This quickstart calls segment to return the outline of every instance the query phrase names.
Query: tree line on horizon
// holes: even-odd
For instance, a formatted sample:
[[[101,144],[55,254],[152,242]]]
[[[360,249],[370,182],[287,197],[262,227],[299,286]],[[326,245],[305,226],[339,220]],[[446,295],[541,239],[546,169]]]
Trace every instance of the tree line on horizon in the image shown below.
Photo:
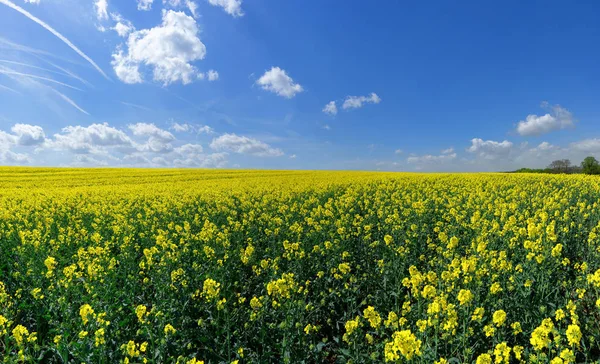
[[[569,159],[564,159],[556,160],[551,163],[545,168],[538,169],[526,168],[522,168],[511,172],[514,173],[540,173],[563,174],[584,174],[593,175],[600,174],[600,164],[596,158],[592,156],[588,156],[578,165],[573,165]]]

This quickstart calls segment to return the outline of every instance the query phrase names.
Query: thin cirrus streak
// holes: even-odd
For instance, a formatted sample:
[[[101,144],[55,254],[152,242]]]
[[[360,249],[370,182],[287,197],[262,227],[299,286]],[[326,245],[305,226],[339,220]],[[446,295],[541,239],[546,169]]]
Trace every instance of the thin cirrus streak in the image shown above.
[[[0,84],[0,89],[3,89],[14,93],[20,95],[22,95],[23,94],[18,91],[14,89],[4,85]]]
[[[22,66],[41,70],[52,73],[70,77],[70,75],[66,73],[52,70],[46,68],[40,67],[22,62],[12,61],[10,60],[0,59],[0,62],[5,63]]]
[[[59,66],[50,61],[45,59],[42,57],[35,54],[32,55],[39,59],[58,69],[63,72],[64,72],[73,78],[78,80],[88,86],[93,87],[93,85],[84,79],[80,77],[74,73],[70,71],[69,70]]]
[[[58,38],[66,44],[83,58],[87,61],[99,72],[107,79],[110,80],[110,79],[98,65],[94,61],[78,48],[70,41],[60,33],[54,29],[46,23],[33,15],[21,7],[15,4],[8,0],[0,0],[0,3],[5,5],[9,7],[22,14],[28,18],[41,26],[47,30]]]
[[[121,104],[135,108],[136,108],[147,111],[152,111],[152,110],[144,106],[139,105],[127,102],[121,101],[120,102]]]
[[[81,112],[87,115],[91,115],[88,112],[83,109],[78,105],[71,99],[57,90],[53,88],[48,86],[54,92],[65,101],[77,109]]]
[[[0,74],[11,75],[19,76],[43,80],[64,86],[73,89],[80,91],[84,91],[81,89],[76,87],[50,78],[34,75],[23,73],[18,72],[11,70],[6,70],[6,68],[2,69],[0,69]]]

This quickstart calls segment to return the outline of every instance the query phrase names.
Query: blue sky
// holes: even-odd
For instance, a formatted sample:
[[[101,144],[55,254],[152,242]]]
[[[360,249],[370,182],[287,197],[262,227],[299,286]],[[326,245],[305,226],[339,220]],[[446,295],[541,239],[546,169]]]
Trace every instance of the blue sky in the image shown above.
[[[391,170],[398,171],[486,171],[545,166],[555,158],[569,158],[576,164],[589,154],[600,158],[600,114],[597,101],[600,94],[600,22],[600,5],[593,2],[452,2],[211,0],[0,0],[0,164],[11,165],[180,167]]]

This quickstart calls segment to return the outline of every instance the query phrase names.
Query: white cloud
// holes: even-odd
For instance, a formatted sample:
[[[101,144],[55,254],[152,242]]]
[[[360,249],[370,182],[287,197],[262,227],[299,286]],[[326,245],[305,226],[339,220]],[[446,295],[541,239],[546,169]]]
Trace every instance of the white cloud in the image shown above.
[[[321,127],[325,130],[329,130],[327,131],[331,130],[331,129],[330,125],[326,124],[325,124]]]
[[[547,102],[542,102],[542,108],[551,110],[550,112],[540,116],[532,114],[527,116],[525,120],[519,121],[516,130],[522,136],[535,136],[545,134],[557,130],[569,128],[574,126],[574,119],[572,114],[567,109],[563,108],[559,105],[550,106]]]
[[[111,13],[111,16],[112,20],[116,22],[115,26],[110,29],[115,30],[120,37],[125,37],[129,34],[135,30],[135,28],[132,23],[128,20],[124,19],[120,14],[116,13]]]
[[[403,152],[404,151],[400,149],[396,149],[395,152],[395,154],[402,154]]]
[[[244,14],[241,8],[242,0],[207,0],[211,5],[216,6],[222,7],[226,12],[234,17],[240,17],[244,15]]]
[[[106,147],[111,147],[133,149],[135,144],[124,132],[109,126],[106,122],[103,124],[93,124],[87,127],[79,126],[68,126],[62,129],[61,133],[54,134],[54,140],[47,140],[44,146],[51,149],[60,150],[65,150],[80,154],[94,153],[99,154],[104,153]]]
[[[421,155],[423,156],[412,155],[407,158],[407,163],[416,164],[433,164],[444,163],[452,161],[457,157],[457,153],[448,153],[450,154],[432,155]]]
[[[190,0],[186,0],[186,5],[192,14],[196,19],[198,16],[196,11],[198,6],[197,5],[195,2]]]
[[[170,128],[177,132],[186,132],[190,130],[191,126],[191,125],[184,123],[185,124],[174,123],[172,127]]]
[[[205,133],[206,134],[215,134],[214,129],[209,126],[205,125],[201,126],[196,127],[196,132],[199,134]]]
[[[135,136],[141,136],[154,137],[160,140],[165,141],[171,141],[175,140],[174,135],[167,131],[162,129],[151,123],[135,123],[137,124],[132,124],[128,126]]]
[[[26,124],[16,124],[10,129],[17,136],[16,143],[20,145],[27,146],[38,145],[44,143],[45,139],[45,135],[44,131],[42,127]]]
[[[147,11],[151,10],[153,2],[153,0],[137,0],[137,8],[138,10]]]
[[[214,134],[214,129],[207,125],[194,125],[186,123],[178,123],[174,122],[170,129],[180,133],[183,132],[195,132],[198,134]]]
[[[210,145],[211,149],[218,151],[227,151],[240,154],[246,154],[263,157],[275,157],[284,155],[283,151],[277,148],[273,148],[269,145],[256,139],[243,136],[239,136],[235,134],[225,134],[213,140]]]
[[[364,103],[372,103],[377,104],[381,102],[381,100],[377,94],[372,93],[368,96],[347,96],[344,102],[342,107],[343,109],[358,108],[362,107]]]
[[[147,151],[157,153],[163,153],[171,151],[173,149],[171,142],[175,140],[174,135],[167,131],[157,127],[153,124],[145,123],[137,123],[128,126],[135,136],[148,138],[144,144],[138,146],[138,149],[142,151]]]
[[[118,48],[116,52],[112,54],[113,60],[111,63],[116,74],[119,79],[124,82],[130,84],[139,83],[143,82],[143,80],[139,70],[138,64],[130,59],[127,55],[125,55],[122,49]]]
[[[111,63],[119,79],[126,83],[138,83],[143,81],[140,71],[140,66],[144,65],[152,69],[153,79],[166,85],[179,81],[186,85],[199,77],[199,73],[191,62],[203,59],[206,54],[206,48],[198,36],[199,30],[195,20],[183,12],[178,12],[171,10],[162,10],[162,24],[153,28],[134,31],[129,34],[125,52],[119,46],[113,54],[113,59]]]
[[[108,9],[108,4],[107,0],[96,0],[94,6],[95,6],[96,14],[98,20],[108,20],[108,14],[107,7]]]
[[[303,91],[303,89],[301,85],[294,82],[292,78],[285,73],[287,72],[278,67],[273,67],[268,71],[267,71],[258,79],[257,84],[261,86],[265,90],[275,93],[280,96],[290,98]]]
[[[330,101],[329,103],[325,105],[325,107],[321,110],[325,113],[331,115],[336,115],[338,111],[337,108],[335,101]]]
[[[441,154],[450,154],[454,152],[454,148],[450,147],[452,148],[445,149],[441,151]]]
[[[173,150],[173,151],[181,157],[173,161],[176,166],[190,167],[194,167],[194,166],[206,168],[211,167],[215,167],[219,168],[225,166],[227,162],[227,153],[221,153],[203,154],[203,149],[201,145],[197,144],[186,144]]]
[[[39,4],[40,2],[40,0],[23,0],[27,3],[35,4]]]
[[[296,159],[297,158],[296,154],[293,154],[288,157],[291,159]]]
[[[203,152],[203,148],[201,145],[197,144],[186,144],[184,145],[174,149],[174,153],[175,152],[183,156],[186,156],[192,154],[200,154]]]
[[[572,143],[570,145],[571,148],[576,150],[579,151],[591,153],[600,153],[600,139],[596,138],[591,138],[593,139],[587,139]]]
[[[471,140],[472,145],[467,149],[468,152],[473,153],[477,155],[482,158],[489,159],[495,159],[501,157],[507,157],[511,152],[513,147],[513,143],[509,141],[505,140],[501,142],[494,141],[490,140],[485,141],[479,138],[475,138]]]
[[[209,70],[207,73],[207,76],[209,81],[213,81],[218,80],[219,76],[219,73],[217,71],[213,70]]]

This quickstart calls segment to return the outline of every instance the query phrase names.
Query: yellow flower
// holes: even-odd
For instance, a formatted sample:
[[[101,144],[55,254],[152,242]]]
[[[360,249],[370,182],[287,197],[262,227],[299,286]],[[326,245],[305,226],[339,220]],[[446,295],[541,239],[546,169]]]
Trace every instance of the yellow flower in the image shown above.
[[[368,306],[363,312],[364,317],[368,320],[371,327],[377,329],[380,325],[382,320],[380,316],[375,310],[373,306]]]
[[[520,322],[515,322],[511,324],[511,328],[513,329],[513,334],[516,335],[517,335],[522,332],[522,330]]]
[[[507,345],[506,341],[501,343],[497,344],[494,350],[495,362],[496,363],[500,363],[509,364],[510,360],[510,358],[511,348]]]
[[[475,309],[473,314],[471,318],[472,321],[480,321],[483,317],[485,311],[483,307],[479,307]]]
[[[492,363],[492,359],[490,355],[486,353],[479,355],[476,361],[476,364],[490,364]]]
[[[530,342],[536,351],[540,351],[546,348],[550,345],[551,341],[547,336],[553,331],[554,327],[552,320],[547,318],[542,321],[542,324],[535,329],[534,330],[531,335]]]
[[[579,346],[580,341],[582,337],[582,334],[579,326],[573,324],[568,326],[566,333],[569,344],[573,346],[575,345]]]
[[[44,297],[44,295],[40,292],[42,292],[41,288],[36,288],[31,291],[32,296],[37,300],[43,299]]]
[[[88,336],[88,331],[80,331],[78,335],[79,338],[82,339]]]
[[[368,344],[373,344],[374,339],[372,335],[368,333],[365,336],[365,337],[367,340]]]
[[[89,317],[94,315],[94,311],[92,307],[88,304],[85,304],[80,307],[80,311],[79,312],[84,325],[88,323],[89,319]]]
[[[501,287],[500,283],[496,282],[491,285],[490,290],[491,294],[496,294],[502,291],[502,287]]]
[[[259,299],[257,297],[253,297],[250,301],[250,305],[253,310],[258,310],[263,306]]]
[[[519,360],[521,359],[524,348],[521,346],[514,346],[513,349],[512,349],[516,359]]]
[[[418,340],[410,330],[405,330],[401,331],[397,331],[392,334],[392,341],[385,343],[384,352],[385,361],[397,361],[400,357],[401,354],[405,359],[410,360],[415,356],[421,356],[421,340]]]
[[[485,325],[483,329],[486,336],[486,337],[490,337],[494,335],[495,333],[495,328],[491,325]]]
[[[214,280],[210,278],[208,278],[204,281],[203,286],[203,291],[202,293],[206,300],[209,301],[214,299],[219,295],[220,289],[220,283],[219,283]]]
[[[564,349],[560,354],[560,358],[563,359],[565,364],[575,363],[575,356],[572,350],[568,349]]]
[[[473,296],[470,290],[461,289],[458,294],[458,296],[459,304],[462,305],[468,304],[473,298]]]
[[[12,334],[18,346],[22,345],[23,341],[27,339],[29,335],[29,331],[25,327],[21,325],[17,325],[12,331]]]
[[[493,313],[493,323],[496,324],[497,327],[502,327],[506,320],[506,312],[503,310],[498,310]]]
[[[165,325],[164,330],[165,335],[175,334],[176,333],[176,329],[170,324],[166,324],[168,325]]]
[[[136,314],[139,321],[139,322],[144,323],[145,321],[145,317],[147,313],[147,307],[143,305],[138,305],[136,308]]]
[[[566,315],[562,309],[557,309],[555,312],[555,317],[557,321],[559,321],[566,317]]]

